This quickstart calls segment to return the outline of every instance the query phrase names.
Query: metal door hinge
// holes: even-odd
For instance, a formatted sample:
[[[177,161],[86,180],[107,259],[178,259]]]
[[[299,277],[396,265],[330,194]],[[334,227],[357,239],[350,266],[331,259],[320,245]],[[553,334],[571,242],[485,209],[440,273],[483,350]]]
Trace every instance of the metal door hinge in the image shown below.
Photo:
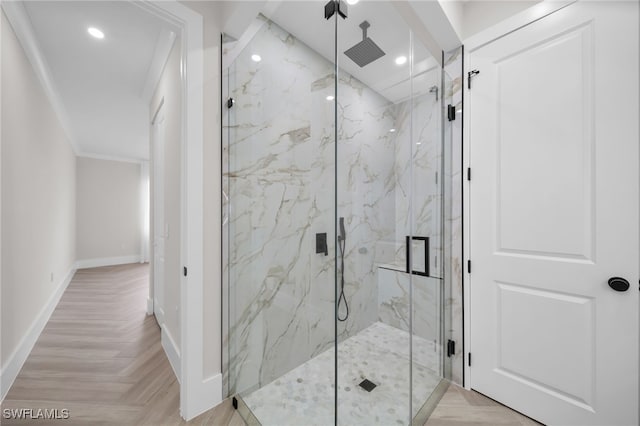
[[[470,91],[471,87],[471,80],[472,78],[480,73],[480,71],[476,69],[468,72],[468,88]]]
[[[330,0],[325,6],[325,19],[329,19],[337,12],[343,19],[347,18],[348,11],[348,7],[345,1],[338,0]]]
[[[229,98],[227,101],[227,108],[229,109],[233,107],[234,103],[235,102],[233,98]]]
[[[185,265],[183,268],[183,274],[186,278],[187,274],[187,268]]]
[[[472,169],[468,168],[467,173],[467,180],[470,181],[471,181],[471,170]]]
[[[448,105],[447,108],[447,113],[448,121],[454,121],[456,118],[456,111],[455,106],[451,105]]]
[[[450,357],[454,355],[455,353],[455,341],[449,339],[447,343],[447,357]]]
[[[471,362],[471,354],[469,351],[468,356],[468,366],[470,367],[472,365]]]
[[[467,265],[468,272],[470,275],[471,271],[471,260],[468,260]]]

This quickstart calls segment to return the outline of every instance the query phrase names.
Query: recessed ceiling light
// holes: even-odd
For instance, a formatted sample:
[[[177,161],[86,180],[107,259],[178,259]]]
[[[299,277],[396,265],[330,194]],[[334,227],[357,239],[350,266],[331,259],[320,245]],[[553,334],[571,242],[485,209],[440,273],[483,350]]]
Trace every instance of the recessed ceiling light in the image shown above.
[[[103,39],[104,37],[104,33],[100,30],[94,27],[89,27],[88,29],[88,33],[95,38],[99,39]]]
[[[260,62],[261,60],[261,56],[257,54],[253,54],[251,57],[251,59],[255,62]]]
[[[334,96],[330,95],[329,94],[326,98],[327,101],[331,101],[334,100]]]
[[[396,131],[396,129],[394,128],[392,128],[388,131],[392,133]]]
[[[350,5],[354,5],[358,3],[360,1],[358,0],[347,0],[347,3]]]
[[[406,63],[407,61],[407,57],[405,56],[400,56],[395,59],[395,63],[398,65],[402,65]]]

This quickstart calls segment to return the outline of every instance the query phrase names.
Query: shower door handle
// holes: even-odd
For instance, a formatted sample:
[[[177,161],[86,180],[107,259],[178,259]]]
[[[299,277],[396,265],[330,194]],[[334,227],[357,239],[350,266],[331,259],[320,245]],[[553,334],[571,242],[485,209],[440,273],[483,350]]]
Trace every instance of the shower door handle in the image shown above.
[[[406,236],[406,273],[430,277],[430,237]],[[411,245],[413,240],[423,241],[425,246],[424,253],[424,271],[413,271],[412,254]]]
[[[411,249],[410,244],[411,246],[411,238],[410,236],[406,236],[406,272],[407,274],[411,274]]]

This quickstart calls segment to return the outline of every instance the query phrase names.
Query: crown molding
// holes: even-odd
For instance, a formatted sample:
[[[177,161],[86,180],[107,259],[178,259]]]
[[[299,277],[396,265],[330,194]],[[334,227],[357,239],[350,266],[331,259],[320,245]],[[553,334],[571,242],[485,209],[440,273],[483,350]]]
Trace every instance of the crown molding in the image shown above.
[[[152,60],[149,67],[145,81],[144,87],[140,96],[149,104],[159,82],[168,59],[176,39],[176,33],[172,31],[163,31],[159,35],[156,44]]]
[[[52,76],[50,68],[36,38],[32,23],[22,2],[14,1],[2,1],[0,4],[4,12],[36,74],[54,110],[74,152],[78,153],[78,147],[77,142],[71,128],[69,118]]]
[[[484,46],[517,30],[549,15],[576,2],[578,0],[545,0],[537,4],[496,24],[491,26],[477,34],[471,36],[464,40],[465,51],[466,55]]]
[[[86,158],[99,160],[112,161],[142,164],[148,163],[148,160],[144,159],[128,157],[124,157],[109,155],[87,152],[77,152],[76,155],[79,158]]]

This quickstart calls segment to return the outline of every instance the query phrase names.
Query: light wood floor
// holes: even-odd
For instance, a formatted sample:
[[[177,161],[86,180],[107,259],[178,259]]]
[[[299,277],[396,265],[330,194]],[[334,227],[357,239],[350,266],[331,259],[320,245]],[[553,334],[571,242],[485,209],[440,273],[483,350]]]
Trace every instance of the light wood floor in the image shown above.
[[[531,419],[492,400],[474,391],[468,391],[456,385],[451,385],[424,426],[452,426],[491,425],[530,426],[539,424]]]
[[[148,265],[133,264],[127,265],[79,270],[66,291],[3,403],[1,408],[62,409],[69,409],[70,419],[53,421],[13,420],[1,419],[1,424],[74,425],[187,425],[179,416],[179,385],[160,344],[160,330],[153,316],[146,316],[146,299],[148,292]],[[477,393],[451,385],[427,422],[426,426],[507,425],[534,425],[533,421]],[[227,399],[217,407],[187,423],[196,425],[243,426],[244,422]]]
[[[179,385],[160,343],[160,330],[153,316],[146,316],[146,300],[148,293],[148,264],[126,265],[79,270],[66,291],[3,403],[1,408],[69,409],[70,419],[53,421],[37,420],[18,421],[2,419],[2,424],[109,425],[175,425],[186,424],[179,416]],[[205,425],[243,425],[242,420],[226,400],[223,404],[193,420],[188,424]]]

